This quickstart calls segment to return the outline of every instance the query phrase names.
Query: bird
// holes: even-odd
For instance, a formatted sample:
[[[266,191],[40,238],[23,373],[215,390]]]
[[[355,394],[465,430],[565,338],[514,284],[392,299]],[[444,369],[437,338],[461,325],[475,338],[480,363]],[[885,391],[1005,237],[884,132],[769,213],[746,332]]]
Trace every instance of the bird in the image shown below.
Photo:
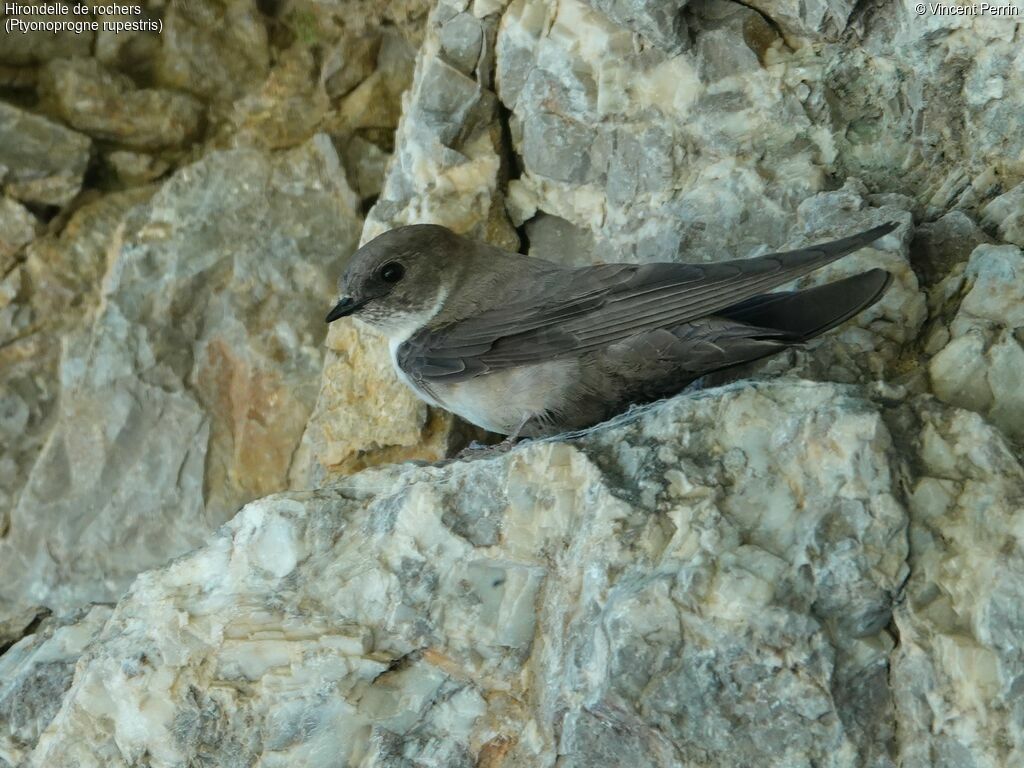
[[[863,247],[897,228],[891,221],[844,238],[796,250],[716,263],[609,263],[574,268],[475,241],[436,224],[408,224],[383,233],[356,250],[339,282],[340,298],[325,318],[328,324],[350,315],[387,337],[390,356],[399,378],[428,404],[443,408],[486,430],[516,439],[549,436],[591,427],[633,406],[674,395],[699,378],[768,356],[828,332],[881,299],[893,276],[879,267],[826,284],[800,290],[768,292]]]

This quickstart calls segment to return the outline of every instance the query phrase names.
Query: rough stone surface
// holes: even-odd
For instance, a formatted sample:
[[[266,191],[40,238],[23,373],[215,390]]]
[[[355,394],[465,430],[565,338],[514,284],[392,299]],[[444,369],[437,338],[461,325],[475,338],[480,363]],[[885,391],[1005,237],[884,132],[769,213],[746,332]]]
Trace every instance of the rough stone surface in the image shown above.
[[[61,398],[55,424],[12,513],[11,532],[0,544],[3,594],[9,598],[62,607],[115,598],[137,572],[193,547],[247,500],[284,487],[290,462],[315,400],[324,328],[321,315],[331,296],[330,280],[355,242],[354,199],[329,141],[323,136],[276,158],[249,149],[214,154],[176,174],[133,218],[118,241],[103,279],[102,308],[93,323],[69,330],[60,365]]]
[[[195,138],[199,133],[203,112],[200,102],[189,94],[163,90],[135,88],[128,77],[107,71],[96,59],[82,59],[52,61],[41,72],[39,89],[55,114],[72,127],[97,139],[114,142],[139,149],[157,149],[182,145]]]
[[[6,273],[13,262],[17,253],[35,237],[38,223],[34,216],[23,206],[13,199],[5,197],[0,197],[0,271]]]
[[[677,53],[689,47],[688,42],[688,30],[682,13],[690,0],[587,0],[592,7],[608,16],[613,21],[641,35],[659,48],[669,53]]]
[[[993,228],[1000,239],[1024,247],[1024,182],[1005,193],[995,198],[985,205],[982,211],[982,223],[987,226]]]
[[[4,23],[3,44],[0,48],[0,64],[19,66],[33,65],[56,59],[68,57],[89,55],[96,34],[90,30],[76,33],[72,30],[63,30],[59,32],[36,30],[7,32],[6,23],[8,19],[17,19],[33,23],[82,21],[82,17],[73,13],[17,14],[8,14],[6,5],[0,7],[0,22]],[[43,3],[19,3],[19,6],[39,6]]]
[[[7,765],[21,765],[60,707],[62,697],[71,684],[76,664],[84,649],[96,636],[112,613],[110,606],[95,606],[78,616],[71,616],[63,621],[45,619],[34,632],[16,644],[0,657],[0,761]]]
[[[0,186],[7,195],[22,201],[52,205],[65,205],[79,192],[89,158],[91,142],[88,137],[33,114],[0,102]]]
[[[156,82],[163,86],[191,93],[203,99],[229,103],[262,83],[268,72],[270,55],[267,30],[261,20],[257,4],[251,0],[203,0],[199,2],[168,3],[163,15],[164,28],[152,67]]]
[[[918,425],[920,470],[910,490],[910,579],[893,619],[901,640],[893,656],[891,670],[903,767],[922,768],[933,766],[1012,766],[1024,761],[1024,729],[1021,725],[1019,687],[1024,664],[1020,641],[1024,633],[1024,621],[1020,609],[1024,595],[1024,555],[1020,543],[1024,474],[1019,455],[976,414],[927,406]]]
[[[898,501],[898,470],[891,437],[876,407],[842,387],[786,382],[675,400],[573,442],[538,443],[494,459],[437,467],[379,469],[316,492],[276,496],[251,504],[202,549],[138,580],[84,658],[61,711],[33,754],[30,765],[128,765],[142,753],[161,766],[234,757],[267,765],[391,765],[394,760],[470,766],[498,751],[501,765],[570,765],[793,764],[798,761],[851,766],[894,755],[893,700],[884,675],[894,642],[886,628],[905,573],[907,513]]]
[[[963,285],[963,298],[946,334],[948,341],[930,361],[929,370],[934,393],[942,400],[985,414],[1011,437],[1024,439],[1024,390],[1021,386],[1021,375],[1024,370],[1024,254],[1014,245],[981,245],[973,251],[963,275],[950,278]]]
[[[0,532],[8,533],[10,514],[49,435],[61,385],[58,375],[63,333],[91,325],[100,297],[100,283],[119,240],[121,226],[130,212],[149,198],[153,190],[143,189],[107,195],[83,205],[70,218],[59,234],[41,236],[26,247],[21,261],[11,268],[0,285],[5,294],[0,307]],[[0,622],[5,612],[0,595]]]

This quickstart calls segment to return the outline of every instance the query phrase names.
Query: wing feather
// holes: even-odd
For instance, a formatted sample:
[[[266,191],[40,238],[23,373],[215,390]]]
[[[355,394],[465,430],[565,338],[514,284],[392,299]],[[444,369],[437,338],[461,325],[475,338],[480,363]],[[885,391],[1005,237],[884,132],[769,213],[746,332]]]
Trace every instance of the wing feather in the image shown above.
[[[644,332],[683,325],[744,301],[812,271],[870,243],[898,226],[892,222],[839,240],[789,252],[767,254],[756,258],[702,265],[663,263],[643,265],[612,264],[574,269],[554,268],[542,275],[530,275],[535,284],[517,292],[520,297],[506,305],[415,334],[398,349],[398,362],[406,373],[415,380],[456,382],[497,370],[587,353]]]

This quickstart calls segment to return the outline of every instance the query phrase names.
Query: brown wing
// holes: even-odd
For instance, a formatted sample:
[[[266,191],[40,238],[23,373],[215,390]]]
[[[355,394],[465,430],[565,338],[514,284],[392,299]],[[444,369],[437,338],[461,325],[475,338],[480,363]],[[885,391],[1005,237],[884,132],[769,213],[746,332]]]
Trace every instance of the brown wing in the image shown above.
[[[493,371],[583,354],[646,331],[673,327],[719,312],[812,271],[870,243],[898,226],[892,222],[849,237],[794,251],[708,265],[661,263],[642,265],[613,264],[575,269],[554,269],[530,277],[535,286],[515,286],[516,301],[440,327],[424,329],[407,340],[398,350],[398,363],[410,377],[428,386],[432,381],[457,382]]]

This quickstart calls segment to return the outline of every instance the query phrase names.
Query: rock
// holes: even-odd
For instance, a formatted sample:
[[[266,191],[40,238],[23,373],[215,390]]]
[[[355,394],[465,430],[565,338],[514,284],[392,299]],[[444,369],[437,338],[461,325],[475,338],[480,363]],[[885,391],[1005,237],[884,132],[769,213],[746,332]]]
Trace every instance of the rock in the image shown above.
[[[1001,240],[1024,247],[1024,182],[1005,193],[988,202],[982,210],[982,224],[994,230]]]
[[[439,40],[441,47],[441,54],[446,61],[464,74],[472,76],[481,57],[483,42],[483,31],[480,21],[471,13],[462,12],[456,14],[441,25],[439,32]]]
[[[78,207],[59,234],[40,236],[24,249],[24,261],[8,272],[0,287],[13,287],[10,303],[0,307],[0,531],[9,532],[10,515],[53,426],[54,409],[61,389],[58,372],[63,333],[91,325],[100,297],[100,282],[118,245],[121,225],[133,209],[147,200],[153,191],[144,188],[104,196]],[[20,611],[18,606],[8,609],[0,596],[0,623],[9,610]]]
[[[255,0],[203,0],[189,3],[169,3],[164,13],[160,47],[157,52],[153,68],[157,85],[191,93],[205,100],[228,104],[260,85],[268,75],[270,55],[267,34]]]
[[[26,208],[14,200],[6,197],[0,197],[0,272],[6,274],[14,260],[17,253],[26,245],[34,239],[38,225],[38,221]]]
[[[339,99],[347,95],[358,85],[372,75],[377,65],[378,56],[383,35],[378,33],[359,36],[348,35],[341,38],[332,49],[325,62],[322,72],[322,77],[327,95],[332,99]]]
[[[44,118],[0,102],[0,186],[6,194],[21,201],[59,206],[65,205],[79,192],[90,155],[90,140],[81,134],[63,127]]]
[[[155,765],[185,764],[199,759],[280,765],[392,764],[396,760],[470,766],[497,752],[511,765],[660,765],[699,762],[709,766],[825,762],[849,767],[892,750],[894,702],[886,680],[892,600],[906,576],[906,514],[898,501],[893,443],[877,408],[843,387],[789,381],[675,399],[570,442],[537,442],[494,459],[440,466],[373,469],[312,493],[279,495],[250,504],[198,551],[139,578],[82,660],[72,688],[28,764],[34,766],[125,764],[145,753]]]
[[[60,607],[116,598],[138,572],[192,548],[247,500],[284,488],[292,457],[316,399],[316,376],[322,367],[323,314],[332,299],[331,281],[356,243],[356,203],[328,139],[321,135],[296,150],[272,156],[250,149],[214,153],[175,174],[146,205],[135,211],[114,241],[104,280],[102,309],[93,322],[67,330],[60,367],[61,399],[52,430],[12,514],[10,534],[0,542],[0,593],[9,600]]]
[[[1024,368],[1024,256],[1016,246],[980,245],[972,252],[965,274],[967,289],[956,315],[949,327],[948,341],[928,363],[933,392],[942,400],[983,414],[1012,438],[1024,438],[1024,396],[1019,385],[1020,373]]]
[[[81,58],[51,62],[41,70],[39,89],[50,108],[61,120],[94,138],[135,148],[151,150],[185,145],[196,139],[200,131],[203,112],[202,104],[191,95],[174,91],[136,88],[128,77],[112,73],[96,60]]]
[[[170,162],[152,155],[126,150],[115,150],[106,154],[104,158],[109,168],[123,186],[134,186],[151,182],[163,175],[170,169]]]
[[[10,14],[6,4],[0,8],[0,20],[4,25],[4,44],[0,48],[0,63],[18,66],[31,66],[57,59],[89,55],[96,33],[83,27],[54,31],[47,29],[16,26],[10,32],[6,27],[7,22],[17,20],[37,27],[41,24],[53,23],[70,24],[93,21],[90,15],[83,17],[74,13],[22,13]],[[12,5],[28,8],[48,5],[43,3],[18,3]],[[75,3],[64,3],[71,7]]]
[[[689,47],[686,22],[682,13],[690,0],[598,0],[587,0],[592,7],[608,16],[613,21],[641,35],[659,48],[669,53],[677,53]]]
[[[926,285],[933,285],[946,276],[958,265],[965,264],[975,246],[992,241],[977,225],[973,220],[961,211],[952,211],[936,221],[923,223],[915,229],[913,241],[911,245],[911,259],[917,273]]]
[[[933,402],[923,404],[917,426],[919,468],[909,492],[911,576],[893,618],[901,640],[892,657],[891,682],[895,696],[901,765],[914,768],[937,765],[1016,765],[1024,756],[1024,734],[1019,717],[1019,681],[1024,668],[1018,640],[1024,633],[1024,622],[1019,607],[1024,596],[1024,563],[1018,538],[1024,477],[1019,457],[994,428],[974,413],[940,408]]]
[[[992,18],[909,17],[894,6],[851,17],[854,3],[755,3],[756,10],[728,3],[694,0],[685,9],[694,48],[671,56],[656,48],[635,45],[630,29],[578,0],[523,0],[508,6],[495,44],[498,96],[511,113],[511,135],[524,172],[509,184],[509,211],[517,225],[541,210],[587,228],[618,249],[621,259],[635,261],[681,258],[725,260],[786,241],[799,203],[854,176],[863,180],[868,193],[906,194],[916,217],[936,220],[955,207],[972,216],[1002,187],[1020,183],[1024,169],[1017,161],[1017,137],[1007,130],[1017,97],[1007,86],[1016,73],[1011,27]],[[815,59],[808,41],[836,40],[825,59]],[[964,142],[959,127],[969,125],[986,134],[985,142]],[[961,78],[947,66],[952,57],[967,62]],[[970,44],[962,44],[959,26],[971,27]],[[782,38],[765,17],[783,29]],[[968,77],[972,95],[963,96]]]
[[[362,200],[375,200],[379,195],[382,188],[387,166],[390,156],[375,144],[357,135],[353,135],[345,140],[343,146],[340,148],[348,176],[352,179],[354,187]]]
[[[381,132],[393,133],[399,122],[402,95],[409,87],[412,81],[415,52],[399,34],[385,32],[381,38],[376,55],[376,67],[372,73],[344,96],[331,126],[332,132],[349,134],[356,131],[367,133],[370,138],[378,138]]]
[[[597,243],[590,231],[574,225],[564,219],[540,212],[538,215],[524,223],[523,229],[529,246],[528,255],[577,266],[585,266],[600,261],[614,261],[616,255],[601,244]]]
[[[240,98],[234,105],[226,142],[239,146],[248,145],[270,148],[285,148],[295,146],[309,139],[320,127],[328,110],[328,97],[322,82],[317,75],[314,57],[309,48],[296,44],[280,54],[280,58],[261,88],[249,95]]]
[[[811,3],[800,0],[754,0],[749,5],[782,31],[791,42],[798,43],[802,40],[814,41],[837,40],[846,28],[856,3],[851,0],[815,0]]]
[[[711,84],[731,77],[750,78],[762,67],[762,63],[769,51],[780,44],[778,29],[771,26],[760,13],[747,7],[723,3],[699,2],[694,4],[698,14],[699,30],[696,35],[697,42],[696,59],[699,65],[702,79]]]
[[[62,698],[71,684],[75,666],[83,651],[99,632],[113,611],[109,606],[95,606],[74,616],[59,620],[48,619],[33,633],[14,645],[0,659],[0,760],[10,765],[21,765],[60,707]]]

